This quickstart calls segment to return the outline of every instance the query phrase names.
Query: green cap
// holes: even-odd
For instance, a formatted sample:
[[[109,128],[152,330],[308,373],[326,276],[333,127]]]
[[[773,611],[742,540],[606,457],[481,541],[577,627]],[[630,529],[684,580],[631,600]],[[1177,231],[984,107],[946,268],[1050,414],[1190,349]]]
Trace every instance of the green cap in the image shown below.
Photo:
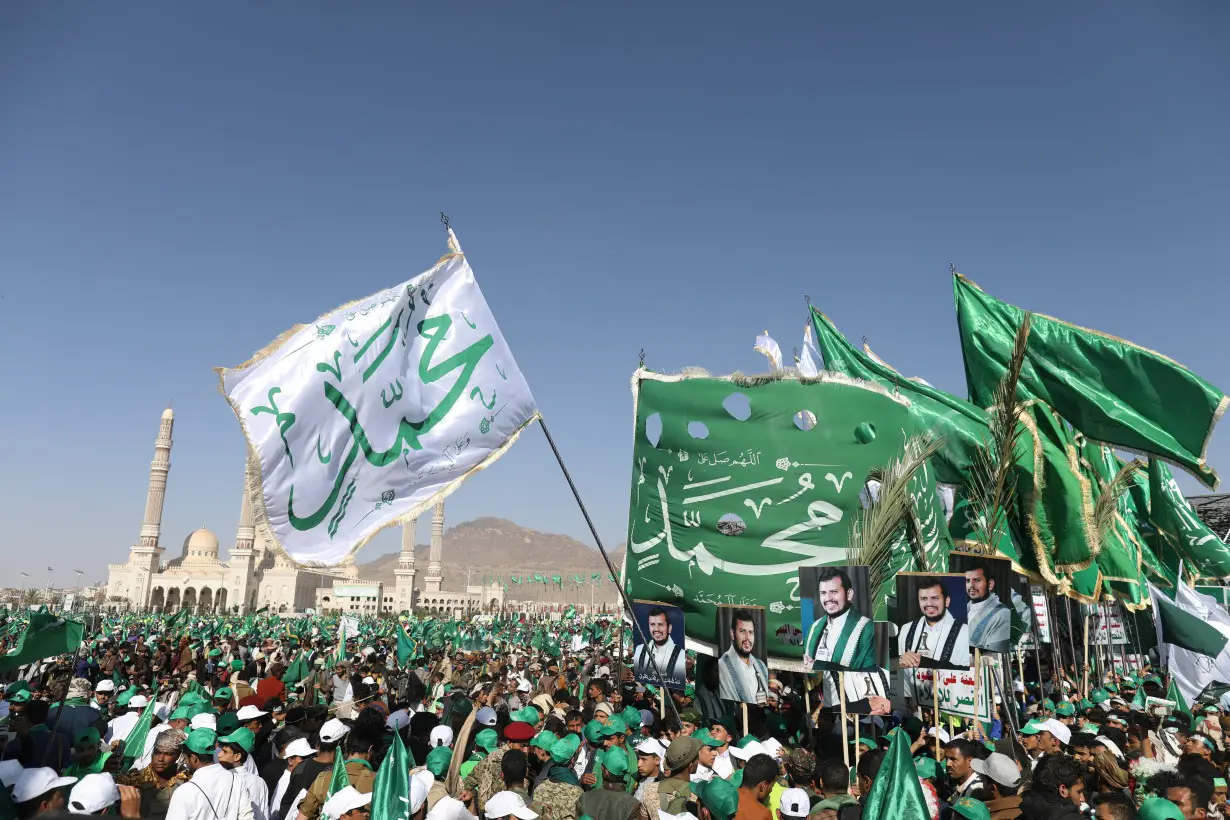
[[[1175,803],[1160,797],[1150,797],[1143,801],[1138,811],[1138,817],[1142,820],[1184,820],[1184,815]]]
[[[604,728],[602,735],[607,737],[621,735],[627,733],[627,726],[621,717],[617,716],[610,717],[607,724]]]
[[[217,736],[214,731],[206,728],[199,728],[190,732],[184,745],[186,751],[203,756],[212,754],[217,744]]]
[[[545,751],[550,752],[552,746],[559,738],[553,733],[544,729],[536,735],[529,745],[536,747]]]
[[[744,774],[744,769],[740,768],[739,770],[735,771],[729,779],[732,784],[737,788],[741,788]]]
[[[972,820],[990,820],[991,815],[986,805],[982,802],[976,799],[968,797],[962,797],[952,804],[952,809],[953,813]]]
[[[216,731],[219,735],[228,734],[239,728],[239,721],[236,713],[232,712],[227,712],[217,717],[216,722]]]
[[[720,741],[712,737],[708,729],[702,729],[692,733],[691,737],[701,742],[703,745],[716,748],[720,747],[724,744]]]
[[[184,706],[179,706],[169,715],[169,720],[191,720],[192,715],[190,707]]]
[[[1065,702],[1058,705],[1054,710],[1057,715],[1062,716],[1074,716],[1076,712],[1075,707],[1069,702]]]
[[[1097,705],[1105,702],[1110,699],[1110,694],[1104,689],[1100,688],[1093,691],[1091,698],[1092,704]]]
[[[859,740],[859,744],[868,749],[877,749],[878,745],[874,739],[866,736],[861,736]]]
[[[452,754],[452,749],[447,746],[438,746],[431,749],[426,758],[426,767],[435,777],[442,777],[447,771],[451,762]]]
[[[627,706],[620,715],[626,725],[634,730],[639,729],[641,725],[641,720],[639,710],[631,706]]]
[[[451,714],[458,716],[468,716],[473,710],[473,704],[468,698],[454,698],[451,707]]]
[[[533,726],[537,724],[541,719],[541,713],[535,708],[531,706],[525,706],[511,715],[511,720],[529,723]]]
[[[240,746],[246,753],[251,754],[255,747],[255,736],[253,732],[246,728],[239,728],[227,735],[218,738],[218,743],[228,743]]]
[[[938,776],[938,769],[935,759],[930,757],[915,758],[916,773],[919,778],[935,780]]]
[[[739,803],[738,788],[733,784],[720,778],[715,777],[707,782],[703,781],[690,784],[693,792],[715,820],[731,820],[737,811]]]
[[[23,689],[12,693],[7,696],[8,703],[20,704],[25,703],[31,700],[32,696],[31,692],[27,689]]]
[[[684,696],[690,698],[694,697],[695,690],[693,684],[687,683],[684,688]]]
[[[569,761],[576,752],[580,742],[579,736],[573,734],[568,734],[555,742],[549,750],[554,763],[558,765],[564,765]]]
[[[1054,711],[1056,705],[1052,699],[1046,697],[1041,703],[1041,708],[1048,711]]]
[[[239,671],[243,669],[243,664],[242,660],[238,659],[233,659],[230,665],[230,668],[235,671]]]
[[[621,747],[612,747],[607,749],[601,760],[603,768],[605,771],[615,777],[623,777],[627,775],[629,771],[629,764],[627,752]]]
[[[29,692],[30,688],[28,682],[23,680],[19,680],[8,685],[5,691],[10,700],[13,695],[19,692]]]
[[[686,722],[694,724],[699,724],[701,721],[701,714],[695,709],[689,708],[679,712],[679,717],[681,722]]]
[[[1042,722],[1035,719],[1031,719],[1019,730],[1019,734],[1026,735],[1035,735],[1043,731]]]
[[[1227,781],[1225,778],[1213,777],[1213,783],[1215,788],[1227,788]]]
[[[121,692],[116,698],[116,705],[122,707],[128,706],[132,698],[136,694],[131,689]]]
[[[97,728],[92,727],[88,727],[77,734],[74,738],[74,745],[96,745],[100,743],[101,737]]]
[[[486,728],[477,733],[475,737],[475,745],[489,752],[494,751],[498,746],[498,734],[494,729]]]
[[[1117,684],[1113,683],[1108,683],[1105,688],[1109,692],[1118,694],[1119,688]]]
[[[183,707],[187,707],[195,705],[200,705],[208,702],[199,694],[195,692],[185,692],[180,698],[179,705]]]
[[[213,696],[214,701],[223,699],[230,700],[233,696],[233,690],[228,687],[222,687],[215,692]]]
[[[207,653],[207,657],[217,657],[221,655],[221,650],[217,648],[213,648]]]
[[[602,723],[596,720],[590,720],[585,726],[583,732],[586,740],[590,743],[596,745],[602,737],[602,732],[605,727]]]
[[[736,745],[739,749],[744,749],[753,742],[760,742],[758,738],[750,734],[746,734],[740,739]]]

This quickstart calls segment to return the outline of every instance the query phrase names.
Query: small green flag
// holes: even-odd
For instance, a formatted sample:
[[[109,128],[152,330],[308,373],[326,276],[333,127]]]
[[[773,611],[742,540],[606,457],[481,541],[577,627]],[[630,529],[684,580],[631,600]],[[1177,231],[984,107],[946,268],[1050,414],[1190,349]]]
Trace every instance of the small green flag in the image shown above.
[[[36,613],[31,616],[28,624],[11,651],[0,658],[0,673],[29,663],[53,656],[75,652],[82,644],[84,625],[78,622],[59,618],[55,615],[44,613]]]
[[[378,769],[372,789],[371,820],[407,820],[409,809],[409,763],[404,745],[399,732],[394,732],[392,745],[385,760]]]
[[[871,818],[891,818],[895,820],[930,820],[930,814],[910,752],[909,743],[904,732],[898,732],[893,735],[890,746],[870,789],[863,807],[862,817]]]
[[[349,777],[346,771],[342,746],[339,745],[335,753],[335,758],[328,790],[328,796],[331,796],[350,785]]]
[[[1154,600],[1157,611],[1159,638],[1162,642],[1206,656],[1216,658],[1224,649],[1228,641],[1227,636],[1208,623],[1166,598],[1163,594],[1155,591]]]
[[[1176,710],[1190,714],[1190,708],[1181,694],[1173,676],[1172,676],[1169,682],[1166,695],[1166,699],[1172,701],[1176,704]]]
[[[409,636],[404,628],[399,626],[397,640],[397,655],[398,665],[404,668],[408,662],[418,654],[417,645],[413,639]]]
[[[151,726],[156,705],[157,688],[151,694],[148,703],[142,711],[140,716],[127,736],[124,742],[123,762],[121,768],[124,772],[130,769],[134,761],[139,757],[143,755],[147,737]]]

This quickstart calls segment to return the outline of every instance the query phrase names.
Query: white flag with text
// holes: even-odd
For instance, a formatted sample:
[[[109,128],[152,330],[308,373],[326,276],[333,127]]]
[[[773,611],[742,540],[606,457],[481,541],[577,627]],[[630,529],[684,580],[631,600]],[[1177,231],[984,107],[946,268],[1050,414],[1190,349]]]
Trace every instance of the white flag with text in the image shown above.
[[[326,313],[312,324],[292,329],[237,369],[218,369],[222,389],[239,419],[248,444],[249,493],[257,527],[299,563],[336,565],[384,528],[416,516],[503,454],[538,413],[535,401],[485,301],[467,261],[450,230],[450,253],[412,280]]]

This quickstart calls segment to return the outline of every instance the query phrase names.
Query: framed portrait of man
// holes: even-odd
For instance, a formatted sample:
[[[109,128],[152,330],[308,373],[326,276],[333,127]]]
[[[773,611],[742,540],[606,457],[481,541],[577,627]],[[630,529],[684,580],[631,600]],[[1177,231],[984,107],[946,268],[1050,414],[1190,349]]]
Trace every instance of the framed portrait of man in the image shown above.
[[[817,671],[849,671],[868,672],[878,670],[873,617],[874,608],[867,566],[822,566],[799,568],[799,597],[809,599],[810,607],[802,607],[804,619],[810,608],[811,620],[802,624],[804,663]]]
[[[963,574],[967,593],[967,619],[970,647],[986,652],[1006,652],[1010,650],[1012,631],[1012,590],[1017,581],[1008,559],[997,556],[958,552],[951,552],[949,558],[949,571]]]
[[[683,690],[686,684],[685,615],[680,607],[655,601],[635,600],[633,604],[633,613],[639,627],[634,633],[633,670],[635,679],[641,684],[664,685],[670,689]],[[655,673],[655,664],[661,679]]]
[[[719,697],[724,700],[763,705],[770,694],[767,661],[766,622],[764,607],[748,607],[718,606],[716,616],[719,686]]]
[[[897,634],[892,646],[892,654],[897,660],[904,696],[915,705],[925,705],[931,702],[934,676],[931,670],[968,670],[972,664],[967,621],[967,599],[965,577],[961,574],[898,573],[895,580],[897,605],[894,618]]]

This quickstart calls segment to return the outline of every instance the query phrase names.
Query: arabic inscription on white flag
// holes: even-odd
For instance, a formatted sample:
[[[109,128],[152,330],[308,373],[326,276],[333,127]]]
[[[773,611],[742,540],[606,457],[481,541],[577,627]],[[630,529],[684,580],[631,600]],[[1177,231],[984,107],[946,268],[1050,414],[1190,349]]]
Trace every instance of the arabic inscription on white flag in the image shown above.
[[[297,562],[336,565],[382,529],[420,514],[504,453],[538,413],[534,399],[482,295],[472,271],[450,231],[451,252],[430,269],[407,282],[329,312],[310,325],[294,328],[237,369],[219,369],[221,388],[240,421],[249,447],[248,474],[260,484],[248,488],[257,527]]]

